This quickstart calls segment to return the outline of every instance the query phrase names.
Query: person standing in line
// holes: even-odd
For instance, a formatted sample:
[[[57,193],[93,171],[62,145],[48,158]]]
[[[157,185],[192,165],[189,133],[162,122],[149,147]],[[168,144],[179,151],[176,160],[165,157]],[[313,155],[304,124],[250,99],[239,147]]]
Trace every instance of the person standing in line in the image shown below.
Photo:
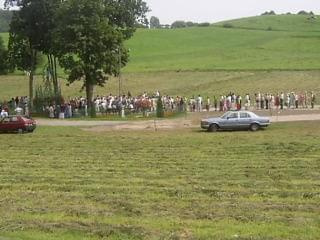
[[[264,110],[265,106],[265,95],[263,94],[259,95],[261,96],[260,102],[261,110]]]
[[[315,99],[315,95],[312,91],[311,94],[311,108],[314,109],[316,98]]]
[[[275,98],[275,106],[277,110],[279,110],[280,102],[280,97],[278,93],[277,96]]]
[[[48,110],[49,110],[49,118],[54,118],[55,117],[54,114],[54,109],[52,105],[51,104]]]
[[[222,95],[220,98],[220,107],[219,111],[222,112],[224,111],[224,98]]]
[[[218,102],[216,97],[215,95],[213,100],[214,102],[214,108],[215,110],[213,111],[217,111],[218,107],[217,109],[218,105]]]
[[[280,97],[280,109],[283,110],[284,108],[284,94],[285,93],[281,92]]]
[[[210,111],[210,107],[211,101],[210,103],[210,99],[207,95],[206,109],[207,113],[208,112]]]
[[[299,107],[299,95],[297,94],[294,95],[295,99],[295,106],[297,110]]]
[[[203,100],[200,94],[199,94],[197,99],[197,103],[198,105],[197,107],[198,109],[197,108],[198,112],[202,112],[202,108]]]

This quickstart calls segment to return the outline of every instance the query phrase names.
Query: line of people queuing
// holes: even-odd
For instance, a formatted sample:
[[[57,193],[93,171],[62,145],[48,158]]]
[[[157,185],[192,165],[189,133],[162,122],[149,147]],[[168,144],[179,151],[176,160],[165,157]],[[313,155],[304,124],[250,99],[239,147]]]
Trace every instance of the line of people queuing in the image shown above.
[[[167,95],[161,95],[158,90],[154,93],[149,95],[146,91],[142,95],[134,96],[129,92],[125,95],[119,96],[111,94],[104,96],[95,96],[94,101],[95,113],[118,114],[124,110],[128,113],[155,112],[157,107],[157,100],[161,97],[163,107],[165,111],[189,112],[214,111],[223,111],[244,109],[249,110],[288,109],[309,108],[314,109],[317,98],[313,92],[294,93],[294,92],[285,93],[283,92],[275,94],[269,93],[255,93],[254,95],[246,94],[242,96],[231,92],[225,95],[204,98],[200,95],[188,98],[183,96],[178,96],[174,97]],[[88,105],[85,97],[81,97],[70,98],[62,104],[56,104],[54,103],[43,106],[43,111],[51,118],[69,118],[79,116],[84,116],[88,115]],[[9,115],[9,110],[14,108],[14,114],[23,114],[28,115],[29,111],[28,108],[29,98],[25,97],[16,97],[0,105],[0,112],[1,116]]]

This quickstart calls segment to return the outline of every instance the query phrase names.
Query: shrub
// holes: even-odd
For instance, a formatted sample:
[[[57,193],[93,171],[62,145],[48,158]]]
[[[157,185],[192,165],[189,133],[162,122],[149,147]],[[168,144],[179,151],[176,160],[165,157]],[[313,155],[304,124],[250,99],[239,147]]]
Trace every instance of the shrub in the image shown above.
[[[225,28],[233,28],[234,26],[230,23],[224,23],[223,26]]]
[[[309,15],[309,13],[303,10],[302,10],[298,12],[298,15]]]
[[[262,16],[267,15],[276,15],[276,13],[272,10],[269,12],[267,11],[261,14]]]
[[[185,28],[186,27],[186,23],[183,21],[174,21],[176,22],[172,23],[171,28]]]
[[[198,26],[201,27],[209,27],[210,25],[210,23],[206,22],[202,22],[204,23],[199,23]]]
[[[162,118],[164,117],[164,113],[163,104],[161,97],[158,97],[157,104],[156,115],[158,118]]]

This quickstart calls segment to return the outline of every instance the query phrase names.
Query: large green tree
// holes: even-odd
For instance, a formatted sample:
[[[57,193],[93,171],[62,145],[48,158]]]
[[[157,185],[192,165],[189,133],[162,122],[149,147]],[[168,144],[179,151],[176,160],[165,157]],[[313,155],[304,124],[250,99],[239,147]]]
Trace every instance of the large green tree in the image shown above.
[[[61,0],[6,0],[4,5],[8,8],[12,6],[18,7],[18,10],[14,12],[10,26],[9,51],[9,58],[12,67],[28,72],[29,78],[29,96],[31,100],[30,103],[32,105],[33,94],[34,90],[34,75],[38,61],[38,57],[40,52],[47,55],[49,67],[51,71],[55,93],[58,94],[58,83],[56,71],[57,67],[56,59],[54,55],[55,51],[53,44],[53,38],[52,33],[55,26],[55,21],[54,19],[56,10],[61,2]]]
[[[161,27],[159,18],[158,18],[154,16],[153,15],[150,19],[150,28],[160,28]]]
[[[67,0],[62,3],[57,15],[57,27],[55,32],[56,48],[58,51],[59,63],[68,72],[68,81],[71,83],[78,80],[83,81],[83,87],[86,91],[87,100],[89,108],[93,109],[93,99],[94,87],[98,85],[103,86],[111,75],[115,75],[119,74],[120,68],[126,64],[128,60],[128,52],[124,45],[124,41],[133,35],[137,21],[143,22],[146,21],[145,14],[148,10],[146,3],[140,0]]]

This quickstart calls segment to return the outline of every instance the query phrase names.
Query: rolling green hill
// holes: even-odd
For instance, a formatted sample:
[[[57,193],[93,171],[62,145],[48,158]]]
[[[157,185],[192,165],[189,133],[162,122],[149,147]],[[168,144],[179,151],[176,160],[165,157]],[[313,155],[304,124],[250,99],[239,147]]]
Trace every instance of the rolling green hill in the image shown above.
[[[263,16],[230,21],[229,22],[234,28],[223,28],[223,22],[208,28],[194,28],[163,30],[140,30],[136,33],[135,37],[127,43],[131,50],[131,61],[125,71],[131,72],[152,71],[180,70],[203,71],[222,70],[272,70],[276,69],[285,70],[307,70],[320,68],[320,56],[318,53],[320,50],[320,20],[307,20],[307,16],[293,15],[283,15],[279,16]],[[273,30],[266,31],[269,27]]]
[[[136,33],[133,38],[128,41],[127,45],[130,49],[130,61],[124,72],[176,71],[202,71],[225,70],[309,70],[320,69],[320,27],[320,18],[307,20],[311,16],[299,15],[278,15],[276,16],[261,16],[241,19],[218,23],[210,27],[202,28],[198,27],[194,28],[176,29],[139,29]],[[7,41],[8,35],[3,33],[0,35]],[[226,23],[232,26],[228,28],[223,27]]]
[[[304,15],[267,15],[265,16],[261,16],[245,18],[226,21],[220,22],[213,25],[215,26],[237,28],[245,29],[258,30],[270,30],[277,31],[310,32],[320,32],[320,19],[318,16]]]
[[[203,28],[165,29],[152,30],[146,29],[139,29],[131,40],[126,43],[130,50],[130,61],[123,74],[123,90],[138,94],[144,91],[153,91],[157,89],[167,94],[188,96],[199,93],[207,95],[217,94],[232,90],[242,93],[258,91],[280,91],[293,90],[297,91],[312,90],[320,91],[319,86],[320,54],[320,19],[307,20],[309,16],[291,15],[281,15],[279,16],[262,16],[228,21],[232,28],[223,27],[226,22],[218,23],[210,27]],[[15,95],[27,95],[27,89],[15,87],[20,85],[27,87],[26,77],[10,77],[0,77],[0,98]],[[98,88],[97,93],[101,94],[116,93],[118,89],[118,79],[113,79],[103,88]],[[63,91],[66,96],[79,95],[80,83],[69,87],[63,87]],[[2,33],[1,35],[6,41],[9,35]],[[37,72],[41,73],[41,67]]]

